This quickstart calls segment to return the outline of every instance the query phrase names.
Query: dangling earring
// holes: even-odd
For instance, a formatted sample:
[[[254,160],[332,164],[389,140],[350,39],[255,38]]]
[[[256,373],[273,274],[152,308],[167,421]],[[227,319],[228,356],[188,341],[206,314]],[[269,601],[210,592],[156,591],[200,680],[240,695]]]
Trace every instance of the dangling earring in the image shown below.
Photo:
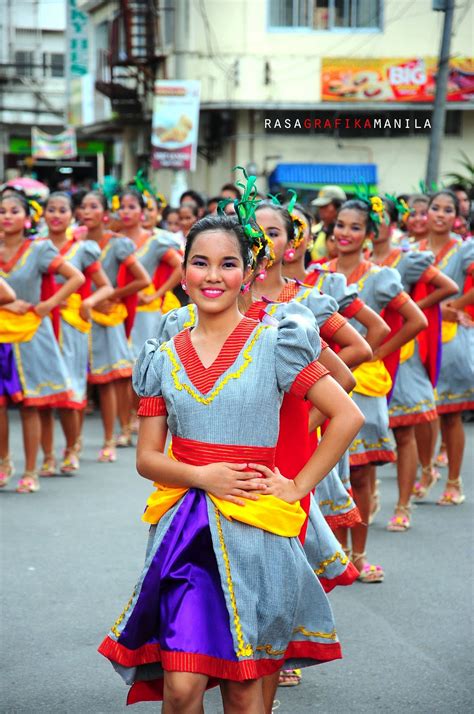
[[[144,213],[142,213],[141,216],[141,221],[144,221],[146,217]]]
[[[255,279],[260,281],[264,281],[267,276],[267,271],[264,269],[257,274]]]
[[[24,228],[27,230],[31,229],[32,224],[30,219],[26,219],[24,223]]]
[[[242,283],[240,290],[242,294],[245,294],[249,292],[251,286],[249,281],[249,283]]]
[[[283,256],[284,260],[284,261],[288,262],[294,259],[295,255],[295,251],[294,248],[290,247],[291,248],[286,249]]]
[[[109,221],[109,217],[108,215],[104,215],[102,221],[103,219],[103,223],[108,223]]]
[[[184,292],[187,292],[187,286],[185,282],[183,282],[182,281],[181,286]]]

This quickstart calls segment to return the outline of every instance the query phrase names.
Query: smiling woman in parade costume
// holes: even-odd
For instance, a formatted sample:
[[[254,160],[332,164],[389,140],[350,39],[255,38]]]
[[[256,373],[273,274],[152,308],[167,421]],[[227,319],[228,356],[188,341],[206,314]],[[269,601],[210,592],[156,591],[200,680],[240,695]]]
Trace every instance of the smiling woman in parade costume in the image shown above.
[[[100,248],[95,241],[80,239],[88,230],[84,228],[71,231],[72,207],[70,196],[65,193],[57,192],[50,195],[45,204],[44,216],[49,231],[48,236],[66,262],[78,269],[84,276],[85,282],[78,291],[69,296],[67,300],[53,312],[53,325],[71,382],[73,393],[69,399],[57,406],[66,442],[66,446],[60,468],[61,473],[72,473],[79,468],[79,454],[81,446],[82,422],[87,401],[88,336],[91,329],[90,311],[100,302],[110,297],[113,289],[100,264]],[[44,455],[44,462],[39,476],[54,476],[57,470],[54,448],[54,423],[53,410],[49,408],[40,409],[41,431],[41,443]],[[64,278],[58,275],[55,279],[55,291],[63,284]],[[91,294],[91,283],[95,288],[95,292]]]
[[[438,502],[439,505],[460,505],[464,500],[460,475],[465,443],[465,436],[461,417],[462,411],[474,409],[474,365],[472,356],[474,352],[474,289],[473,285],[474,267],[474,239],[463,240],[450,235],[459,209],[456,196],[450,190],[441,190],[430,198],[428,210],[428,235],[418,246],[420,250],[431,250],[435,257],[435,266],[457,284],[457,294],[441,305],[442,327],[442,349],[441,364],[437,388],[436,406],[441,422],[443,438],[446,444],[448,459],[448,477],[445,490]],[[424,496],[433,482],[422,479],[417,496]]]
[[[373,249],[371,260],[377,265],[395,268],[399,273],[404,289],[411,294],[419,308],[425,311],[429,327],[414,339],[404,345],[400,355],[400,363],[389,405],[389,423],[394,433],[397,446],[397,471],[399,496],[394,515],[389,521],[388,531],[406,531],[411,525],[410,499],[415,485],[418,457],[421,463],[423,474],[432,481],[434,446],[429,425],[427,430],[428,442],[422,444],[418,455],[415,437],[415,424],[428,424],[437,419],[434,391],[436,385],[438,356],[441,347],[438,343],[439,325],[439,303],[457,292],[457,285],[433,266],[435,256],[429,251],[408,251],[391,245],[391,228],[388,221],[381,221],[378,232],[372,237]],[[404,213],[409,211],[408,206],[397,202],[397,208]],[[422,487],[418,484],[414,491],[422,493]]]
[[[366,304],[378,313],[384,310],[385,317],[389,307],[398,323],[399,329],[375,352],[373,360],[358,367],[354,372],[357,382],[353,397],[366,419],[364,426],[350,447],[351,482],[355,500],[361,514],[362,523],[351,529],[352,549],[352,560],[360,572],[360,579],[365,583],[382,582],[384,577],[383,568],[369,564],[365,551],[371,502],[371,480],[375,481],[375,466],[395,460],[388,430],[387,396],[393,387],[392,379],[383,360],[399,350],[401,346],[413,338],[427,323],[422,313],[404,291],[398,272],[389,268],[380,268],[363,259],[364,242],[376,232],[383,217],[383,204],[378,197],[370,198],[361,192],[361,199],[346,202],[339,211],[335,228],[335,235],[340,256],[326,265],[330,270],[344,273],[349,285],[356,283],[359,294]],[[338,538],[347,546],[347,533],[341,530]],[[361,332],[363,328],[353,320],[354,327]]]
[[[122,435],[126,440],[129,434],[131,399],[129,379],[132,372],[133,359],[127,340],[126,327],[129,331],[133,325],[134,296],[149,284],[151,278],[136,258],[134,242],[129,238],[115,234],[105,229],[108,222],[108,204],[105,195],[99,191],[92,191],[85,196],[82,203],[83,222],[88,231],[87,237],[97,243],[101,251],[100,262],[114,290],[109,298],[100,302],[91,312],[92,327],[89,339],[89,382],[98,385],[104,433],[104,445],[99,454],[99,462],[111,462],[116,460],[114,429],[117,413],[121,425]]]
[[[14,467],[9,454],[7,402],[11,401],[20,405],[25,455],[25,470],[17,488],[17,492],[28,493],[39,491],[39,482],[36,465],[40,436],[40,426],[38,407],[53,406],[70,398],[72,386],[54,334],[49,313],[82,285],[84,278],[74,267],[66,263],[50,240],[33,240],[28,237],[32,219],[30,203],[21,195],[10,191],[0,198],[0,224],[3,234],[0,256],[0,275],[14,290],[17,298],[1,308],[0,323],[0,370],[0,486],[4,487],[13,475]],[[64,277],[66,283],[54,294],[51,277],[56,273]],[[42,209],[34,201],[33,209],[37,216]]]
[[[250,278],[253,248],[264,249],[263,232],[245,232],[233,219],[207,216],[190,231],[185,255],[184,280],[199,317],[197,328],[185,330],[163,346],[151,339],[145,346],[135,369],[134,384],[142,399],[137,461],[141,475],[159,483],[143,518],[152,525],[145,568],[133,596],[100,648],[131,686],[129,702],[164,698],[166,710],[201,711],[204,689],[220,680],[226,711],[271,711],[273,697],[264,700],[261,677],[277,673],[285,660],[308,665],[341,656],[329,604],[296,538],[306,517],[298,503],[332,467],[361,423],[361,414],[315,359],[319,350],[318,330],[308,313],[282,319],[278,326],[265,325],[244,316],[237,310],[241,286]],[[274,466],[280,405],[284,391],[305,396],[332,419],[323,443],[294,480],[285,479]],[[171,458],[163,454],[168,427],[173,436]]]

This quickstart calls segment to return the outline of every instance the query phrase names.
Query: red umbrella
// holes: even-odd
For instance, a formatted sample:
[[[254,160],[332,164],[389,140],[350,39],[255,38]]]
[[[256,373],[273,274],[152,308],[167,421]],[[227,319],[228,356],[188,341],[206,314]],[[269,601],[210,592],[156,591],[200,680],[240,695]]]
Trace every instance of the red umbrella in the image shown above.
[[[11,179],[5,183],[3,187],[7,186],[23,190],[28,196],[35,196],[45,200],[49,194],[49,188],[44,184],[30,177],[19,177],[17,178]]]

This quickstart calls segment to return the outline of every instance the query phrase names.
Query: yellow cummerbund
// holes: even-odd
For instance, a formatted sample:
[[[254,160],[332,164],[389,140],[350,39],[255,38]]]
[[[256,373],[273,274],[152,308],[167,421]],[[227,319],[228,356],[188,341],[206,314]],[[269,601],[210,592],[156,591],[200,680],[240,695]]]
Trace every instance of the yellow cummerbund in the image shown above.
[[[456,336],[458,328],[458,322],[444,321],[443,319],[441,327],[441,331],[442,343],[447,343],[453,340]]]
[[[240,506],[208,494],[213,503],[224,517],[231,521],[235,520],[280,536],[289,537],[298,537],[305,520],[306,515],[299,501],[292,504],[270,495],[260,495],[257,501],[245,500],[245,506]],[[151,494],[147,501],[147,507],[141,519],[148,523],[156,524],[167,511],[173,506],[186,494],[189,489],[168,487],[155,483],[156,491]],[[169,453],[170,457],[180,461],[183,459],[177,459],[170,446]]]
[[[123,303],[119,302],[114,304],[110,312],[106,314],[93,309],[91,312],[92,319],[98,324],[107,327],[114,327],[124,322],[128,314],[126,307]]]
[[[413,339],[406,343],[401,347],[400,354],[400,365],[407,361],[413,356],[415,349],[415,340]]]
[[[78,293],[73,293],[67,298],[65,307],[60,310],[61,317],[70,325],[79,331],[85,334],[89,333],[91,329],[91,323],[83,319],[80,314],[80,309],[82,301],[81,295]]]
[[[366,362],[362,364],[353,371],[353,375],[357,383],[353,391],[367,396],[376,397],[382,397],[388,395],[392,387],[392,379],[382,360],[375,360],[370,362]]]
[[[0,308],[0,343],[9,343],[28,342],[32,339],[41,323],[41,319],[36,313],[31,310],[22,315],[16,314],[2,308]]]
[[[160,311],[164,314],[173,309],[179,308],[181,305],[178,299],[171,291],[167,291],[164,296],[155,299],[150,303],[137,306],[137,312],[151,312]],[[152,295],[157,291],[153,284],[151,284],[141,292],[145,295]]]

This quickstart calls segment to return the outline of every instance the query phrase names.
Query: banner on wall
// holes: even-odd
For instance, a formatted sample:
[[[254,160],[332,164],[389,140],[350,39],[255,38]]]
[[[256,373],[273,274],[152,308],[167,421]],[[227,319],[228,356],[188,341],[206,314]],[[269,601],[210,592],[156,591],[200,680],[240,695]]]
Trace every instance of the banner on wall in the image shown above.
[[[434,101],[436,85],[437,59],[433,58],[369,58],[365,59],[325,58],[322,62],[322,83],[321,92],[323,101],[334,102],[419,102],[430,103]],[[447,95],[447,101],[466,102],[474,102],[474,58],[456,58],[450,60],[450,66]]]
[[[43,131],[36,127],[32,127],[31,134],[31,154],[34,158],[51,159],[71,159],[77,156],[76,134],[74,129],[68,129],[56,135],[51,135]]]
[[[154,170],[166,168],[178,170],[195,170],[198,135],[200,95],[200,82],[192,80],[187,81],[159,80],[155,82],[152,127],[152,166]]]

